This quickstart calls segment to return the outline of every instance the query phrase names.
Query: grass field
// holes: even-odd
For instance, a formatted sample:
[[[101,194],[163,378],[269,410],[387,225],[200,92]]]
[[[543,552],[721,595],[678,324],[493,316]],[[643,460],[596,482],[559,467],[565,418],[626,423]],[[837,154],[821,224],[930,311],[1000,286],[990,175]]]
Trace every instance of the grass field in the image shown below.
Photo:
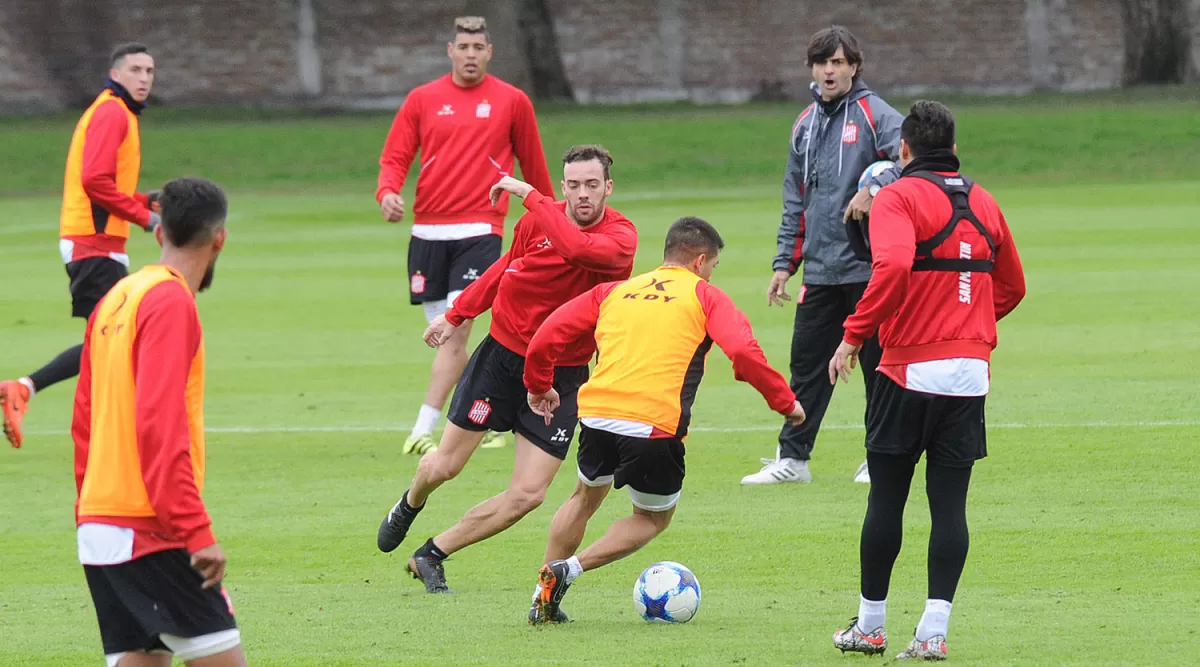
[[[574,485],[573,466],[565,466],[540,509],[509,531],[446,562],[453,597],[432,597],[402,573],[403,554],[507,483],[513,450],[480,451],[461,477],[436,494],[403,548],[389,557],[375,550],[374,529],[417,465],[398,451],[423,393],[431,353],[419,341],[424,319],[406,303],[404,269],[407,227],[381,224],[370,194],[387,116],[253,118],[150,110],[144,118],[145,185],[188,172],[213,177],[231,190],[231,238],[212,289],[199,300],[208,346],[209,506],[230,561],[228,579],[252,665],[556,664],[657,665],[869,664],[865,658],[838,655],[828,638],[857,611],[857,544],[867,490],[850,479],[862,456],[862,383],[839,387],[815,453],[812,485],[743,489],[737,481],[773,451],[777,422],[750,387],[733,381],[727,360],[714,350],[697,403],[684,496],[672,527],[642,553],[579,579],[563,605],[576,621],[564,627],[530,628],[523,622],[551,515]],[[960,665],[1193,664],[1200,623],[1200,488],[1195,447],[1200,437],[1200,184],[1193,171],[1200,144],[1196,99],[1175,92],[1154,103],[1106,97],[974,101],[959,106],[963,168],[993,190],[1008,217],[1026,265],[1030,296],[1001,327],[989,404],[990,456],[976,468],[969,505],[973,544],[951,621],[951,661]],[[771,361],[786,368],[792,311],[764,306],[790,109],[766,106],[735,109],[552,110],[542,114],[547,150],[554,157],[574,141],[601,141],[616,153],[614,205],[640,226],[639,270],[655,266],[667,224],[681,214],[705,216],[723,230],[728,246],[714,280],[746,310]],[[0,451],[0,665],[100,665],[98,630],[75,553],[69,412],[73,383],[47,390],[32,403],[25,449]],[[80,338],[81,322],[68,320],[67,283],[56,252],[56,196],[72,118],[17,119],[0,127],[0,162],[6,165],[0,226],[0,377],[25,374]],[[679,627],[650,626],[635,618],[629,592],[641,568],[662,559],[679,560],[697,572],[705,596],[697,619]],[[890,597],[891,655],[905,643],[923,608],[928,517],[918,484]],[[594,521],[589,540],[630,506],[616,493]],[[142,234],[129,243],[136,265],[157,259],[152,239]]]

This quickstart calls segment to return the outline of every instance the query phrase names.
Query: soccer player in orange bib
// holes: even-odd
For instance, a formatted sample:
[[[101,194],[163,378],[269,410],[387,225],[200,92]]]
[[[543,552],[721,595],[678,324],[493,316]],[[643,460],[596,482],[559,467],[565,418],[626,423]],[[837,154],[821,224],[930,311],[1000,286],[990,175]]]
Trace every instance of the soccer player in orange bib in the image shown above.
[[[163,249],[161,260],[119,281],[99,303],[86,328],[71,431],[75,446],[77,546],[94,604],[107,666],[170,666],[173,655],[192,667],[238,667],[246,664],[231,604],[222,586],[227,559],[212,532],[211,521],[201,497],[205,470],[203,406],[205,352],[194,295],[211,285],[216,260],[226,241],[227,200],[218,186],[200,179],[179,179],[166,184],[161,195],[163,223],[155,233]]]
[[[153,232],[160,222],[155,193],[145,194],[136,192],[141,162],[139,122],[155,78],[154,60],[144,45],[133,43],[119,46],[112,52],[108,84],[82,115],[71,139],[66,165],[60,223],[60,250],[69,280],[73,317],[88,319],[101,298],[128,273],[129,258],[125,247],[134,226]],[[0,381],[0,406],[4,432],[13,447],[20,448],[23,442],[22,422],[31,399],[38,392],[79,374],[82,344],[64,351],[42,368],[20,379]]]
[[[681,493],[684,476],[684,444],[691,418],[691,409],[704,369],[705,359],[714,341],[731,358],[736,379],[748,382],[766,398],[770,407],[794,423],[803,422],[804,412],[785,378],[768,364],[746,317],[725,293],[708,283],[724,244],[715,227],[696,217],[678,219],[667,232],[663,264],[653,271],[624,281],[602,284],[563,305],[542,324],[529,345],[523,377],[531,410],[549,420],[561,402],[553,386],[555,360],[563,349],[582,336],[594,336],[599,355],[598,367],[578,393],[578,413],[582,425],[577,456],[579,481],[573,494],[553,518],[546,557],[528,617],[531,624],[556,622],[561,618],[559,604],[569,585],[584,571],[598,568],[638,551],[668,526]],[[613,523],[605,535],[576,556],[588,522],[613,486],[628,487],[634,513]]]

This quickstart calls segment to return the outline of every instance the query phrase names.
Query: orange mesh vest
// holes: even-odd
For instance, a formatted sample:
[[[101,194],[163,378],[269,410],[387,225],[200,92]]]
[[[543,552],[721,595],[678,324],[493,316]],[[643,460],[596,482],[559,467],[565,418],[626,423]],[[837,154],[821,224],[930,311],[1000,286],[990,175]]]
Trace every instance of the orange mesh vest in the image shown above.
[[[82,164],[87,131],[95,110],[102,104],[113,100],[127,114],[128,128],[126,135],[118,150],[116,181],[117,189],[122,193],[132,197],[135,193],[139,177],[141,157],[138,116],[128,109],[124,102],[110,90],[104,90],[82,115],[73,134],[66,164],[63,201],[60,220],[60,236],[64,237],[100,234],[127,239],[129,235],[129,221],[110,214],[98,206],[94,206],[82,187]]]
[[[705,358],[713,343],[706,333],[706,317],[696,292],[700,277],[684,268],[660,267],[654,271],[634,277],[617,286],[602,302],[595,331],[599,360],[594,373],[578,394],[578,416],[626,420],[650,425],[681,438],[686,435],[691,409],[704,368]]]
[[[156,515],[149,502],[142,475],[135,423],[135,392],[133,351],[139,307],[144,296],[154,287],[168,281],[175,281],[186,287],[186,282],[162,266],[149,266],[120,281],[98,306],[92,328],[90,354],[92,372],[91,401],[91,433],[86,472],[79,496],[79,516],[152,517]],[[197,489],[203,491],[205,452],[203,413],[204,367],[204,345],[202,341],[190,367],[186,389],[191,455]]]

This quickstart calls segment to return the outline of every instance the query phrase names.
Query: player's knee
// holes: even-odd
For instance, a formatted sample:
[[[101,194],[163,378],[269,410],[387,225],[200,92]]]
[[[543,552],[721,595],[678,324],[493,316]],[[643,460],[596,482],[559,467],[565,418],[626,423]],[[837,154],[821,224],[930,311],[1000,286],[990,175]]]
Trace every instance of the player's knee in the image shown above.
[[[543,504],[545,497],[545,489],[536,489],[532,490],[526,489],[513,488],[508,491],[510,505],[516,515],[523,516],[535,510]]]
[[[442,483],[454,479],[462,470],[463,464],[444,454],[439,449],[422,457],[418,464],[427,479],[436,483]]]

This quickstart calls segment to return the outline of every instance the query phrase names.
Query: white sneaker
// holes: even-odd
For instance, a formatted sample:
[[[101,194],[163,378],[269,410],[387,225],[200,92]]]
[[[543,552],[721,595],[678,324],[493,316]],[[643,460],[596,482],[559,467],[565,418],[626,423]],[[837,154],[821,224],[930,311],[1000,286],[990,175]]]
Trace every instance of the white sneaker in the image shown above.
[[[854,476],[854,482],[857,483],[870,484],[870,478],[867,461],[864,461],[857,469]]]
[[[775,459],[764,458],[762,461],[764,465],[760,471],[742,478],[741,484],[746,485],[773,484],[789,482],[806,483],[811,482],[811,474],[806,461],[787,458]]]

